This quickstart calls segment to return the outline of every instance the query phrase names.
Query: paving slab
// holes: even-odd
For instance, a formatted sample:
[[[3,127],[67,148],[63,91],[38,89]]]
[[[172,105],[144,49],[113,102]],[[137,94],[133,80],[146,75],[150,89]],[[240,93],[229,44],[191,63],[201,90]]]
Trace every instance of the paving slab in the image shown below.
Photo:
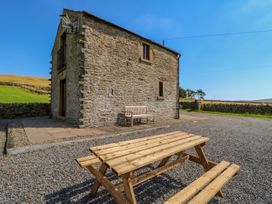
[[[173,119],[159,122],[144,124],[137,124],[132,127],[128,126],[120,126],[114,125],[96,128],[78,128],[62,120],[53,119],[48,117],[30,118],[22,119],[20,120],[24,127],[25,132],[31,144],[40,144],[62,140],[67,140],[79,137],[98,136],[102,136],[112,134],[117,134],[121,133],[147,129],[157,127],[173,124],[179,123],[185,121],[199,121],[207,119],[207,117],[192,116],[184,113],[182,113],[179,120]]]
[[[60,139],[64,139],[71,138],[79,136],[89,136],[94,135],[105,134],[106,132],[98,129],[96,128],[86,128],[80,129],[64,121],[54,119],[46,118],[29,118],[27,119],[21,119],[21,121],[24,126],[25,131],[31,144],[37,144],[44,143]]]

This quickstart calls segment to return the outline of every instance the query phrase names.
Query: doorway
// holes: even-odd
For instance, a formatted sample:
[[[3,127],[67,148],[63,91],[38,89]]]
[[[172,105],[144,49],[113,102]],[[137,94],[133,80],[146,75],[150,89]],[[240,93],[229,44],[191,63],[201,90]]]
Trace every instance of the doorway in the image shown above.
[[[66,108],[66,79],[62,79],[64,80],[60,80],[60,96],[59,111],[60,116],[65,116]]]

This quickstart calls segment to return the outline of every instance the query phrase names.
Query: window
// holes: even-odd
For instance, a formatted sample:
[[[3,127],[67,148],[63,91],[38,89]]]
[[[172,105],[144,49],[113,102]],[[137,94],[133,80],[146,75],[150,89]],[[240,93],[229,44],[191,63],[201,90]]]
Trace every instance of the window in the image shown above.
[[[150,59],[150,46],[147,44],[143,43],[142,50],[142,59],[147,60],[149,61]]]
[[[61,36],[60,43],[60,50],[59,48],[57,55],[58,53],[58,69],[63,69],[65,67],[66,61],[66,33],[65,33]]]
[[[163,98],[164,96],[164,90],[163,83],[161,80],[159,83],[159,98]]]
[[[64,80],[60,80],[59,98],[60,99],[59,104],[59,112],[60,116],[65,116],[66,108],[66,79],[62,79]]]

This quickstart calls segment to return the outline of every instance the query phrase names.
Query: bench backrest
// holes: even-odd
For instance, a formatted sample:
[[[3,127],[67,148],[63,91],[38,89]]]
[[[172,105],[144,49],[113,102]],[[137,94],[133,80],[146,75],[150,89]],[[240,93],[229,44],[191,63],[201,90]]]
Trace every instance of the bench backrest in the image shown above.
[[[135,115],[147,114],[148,110],[148,107],[146,106],[125,106],[125,109],[126,115],[131,115],[131,112],[134,116]]]

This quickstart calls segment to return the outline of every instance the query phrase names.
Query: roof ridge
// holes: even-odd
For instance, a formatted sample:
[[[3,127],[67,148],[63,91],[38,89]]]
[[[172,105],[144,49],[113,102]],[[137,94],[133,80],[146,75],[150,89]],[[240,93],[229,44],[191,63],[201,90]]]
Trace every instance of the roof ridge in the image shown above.
[[[179,56],[180,56],[180,53],[159,43],[155,41],[145,37],[141,35],[129,30],[118,25],[108,21],[102,18],[88,12],[83,10],[81,11],[77,11],[65,8],[64,10],[63,8],[63,12],[66,11],[70,12],[74,12],[81,13],[89,17],[91,17],[95,19],[111,26],[122,30],[133,35],[145,40],[146,41],[153,44],[158,46],[175,54]]]

